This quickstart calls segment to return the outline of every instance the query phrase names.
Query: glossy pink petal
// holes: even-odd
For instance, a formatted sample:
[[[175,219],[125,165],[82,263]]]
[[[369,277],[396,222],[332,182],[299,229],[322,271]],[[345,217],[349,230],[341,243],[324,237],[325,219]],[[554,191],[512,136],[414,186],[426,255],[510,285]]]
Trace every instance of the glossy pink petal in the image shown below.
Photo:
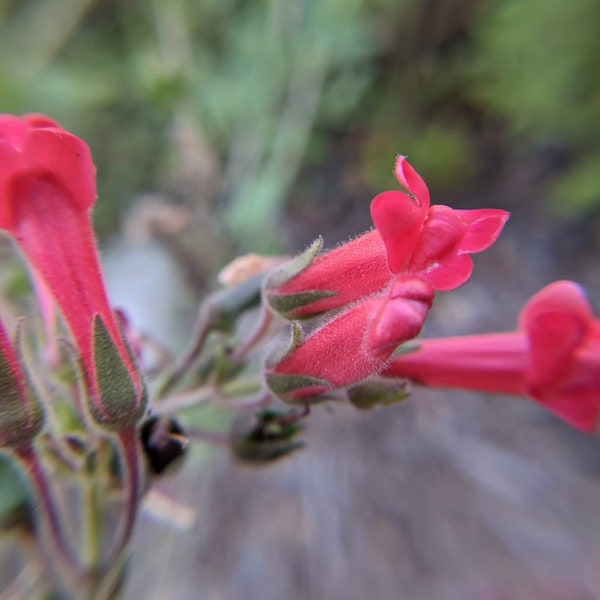
[[[406,269],[416,245],[420,237],[422,228],[426,213],[426,209],[405,193],[397,191],[389,191],[378,195],[371,203],[371,216],[376,228],[384,242],[387,254],[387,259],[390,271],[395,274],[401,273]]]
[[[463,234],[458,249],[460,253],[476,253],[485,250],[495,243],[509,217],[509,213],[507,211],[495,209],[476,209],[474,210],[454,210],[456,215],[465,226],[463,230]]]

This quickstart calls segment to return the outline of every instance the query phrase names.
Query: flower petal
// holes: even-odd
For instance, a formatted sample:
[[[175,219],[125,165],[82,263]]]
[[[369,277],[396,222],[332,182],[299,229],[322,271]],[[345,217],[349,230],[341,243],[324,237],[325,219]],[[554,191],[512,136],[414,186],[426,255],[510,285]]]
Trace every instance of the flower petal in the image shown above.
[[[407,266],[420,235],[425,216],[423,208],[412,198],[403,192],[395,191],[389,191],[377,195],[371,204],[371,213],[372,219],[385,245],[389,268],[392,273],[398,274]]]
[[[416,197],[424,211],[428,210],[430,205],[430,194],[427,186],[424,181],[408,161],[405,156],[399,156],[396,162],[394,171],[397,179],[408,191]]]
[[[576,283],[565,281],[559,281],[545,288],[537,294],[533,296],[522,312],[519,325],[527,334],[530,341],[532,360],[532,378],[534,382],[554,380],[565,367],[569,357],[585,336],[594,322],[593,314],[582,289]]]
[[[480,252],[488,248],[496,241],[509,217],[509,212],[495,209],[480,209],[478,210],[455,210],[454,212],[465,225],[463,236],[460,242],[458,249],[460,253],[471,253]]]

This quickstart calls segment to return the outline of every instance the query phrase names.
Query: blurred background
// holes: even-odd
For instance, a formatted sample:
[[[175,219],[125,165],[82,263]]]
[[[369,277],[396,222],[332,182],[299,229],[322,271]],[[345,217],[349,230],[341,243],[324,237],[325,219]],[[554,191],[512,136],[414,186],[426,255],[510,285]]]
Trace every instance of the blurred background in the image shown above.
[[[321,233],[329,247],[370,227],[369,202],[377,192],[397,187],[391,171],[396,153],[406,154],[428,183],[435,203],[462,208],[491,207],[511,210],[512,217],[497,246],[476,259],[474,279],[458,291],[438,297],[424,335],[447,335],[511,329],[526,298],[552,280],[566,278],[582,282],[600,312],[600,3],[591,0],[129,0],[0,0],[0,113],[44,112],[90,143],[97,166],[100,200],[94,213],[113,301],[127,310],[135,326],[172,350],[183,348],[197,305],[226,261],[244,252],[296,252]],[[313,411],[304,451],[266,470],[246,470],[221,453],[197,447],[184,469],[159,483],[161,491],[195,512],[181,532],[147,513],[138,528],[127,598],[286,599],[600,599],[600,443],[573,431],[535,405],[516,399],[416,389],[409,403],[363,415],[341,407]]]

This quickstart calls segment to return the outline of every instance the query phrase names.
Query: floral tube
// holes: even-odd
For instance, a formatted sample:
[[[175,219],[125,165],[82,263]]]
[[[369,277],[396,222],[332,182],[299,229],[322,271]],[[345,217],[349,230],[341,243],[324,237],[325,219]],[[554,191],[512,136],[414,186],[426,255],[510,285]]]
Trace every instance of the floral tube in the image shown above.
[[[581,287],[570,281],[560,281],[549,285],[531,298],[521,313],[518,330],[510,333],[490,334],[420,341],[419,350],[397,357],[382,374],[386,376],[407,378],[426,385],[528,396],[573,426],[588,432],[597,432],[600,418],[600,320],[594,315]]]

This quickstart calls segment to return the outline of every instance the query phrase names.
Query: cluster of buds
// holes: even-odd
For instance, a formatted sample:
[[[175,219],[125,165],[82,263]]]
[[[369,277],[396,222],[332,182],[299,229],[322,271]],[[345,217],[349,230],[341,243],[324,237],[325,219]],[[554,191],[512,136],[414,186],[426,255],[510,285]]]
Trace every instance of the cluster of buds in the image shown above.
[[[437,291],[453,290],[466,282],[472,273],[473,263],[470,254],[485,250],[496,241],[508,217],[508,212],[493,209],[457,210],[441,205],[430,205],[430,193],[424,181],[404,157],[400,155],[395,166],[395,174],[399,182],[408,192],[390,191],[378,195],[371,203],[371,217],[376,228],[320,256],[320,240],[313,244],[304,254],[276,270],[265,282],[264,295],[269,306],[287,319],[295,320],[324,315],[324,322],[304,339],[299,325],[295,325],[292,346],[284,356],[272,357],[266,365],[266,381],[272,392],[284,401],[310,403],[318,400],[335,390],[356,384],[383,371],[397,348],[420,333]]]

